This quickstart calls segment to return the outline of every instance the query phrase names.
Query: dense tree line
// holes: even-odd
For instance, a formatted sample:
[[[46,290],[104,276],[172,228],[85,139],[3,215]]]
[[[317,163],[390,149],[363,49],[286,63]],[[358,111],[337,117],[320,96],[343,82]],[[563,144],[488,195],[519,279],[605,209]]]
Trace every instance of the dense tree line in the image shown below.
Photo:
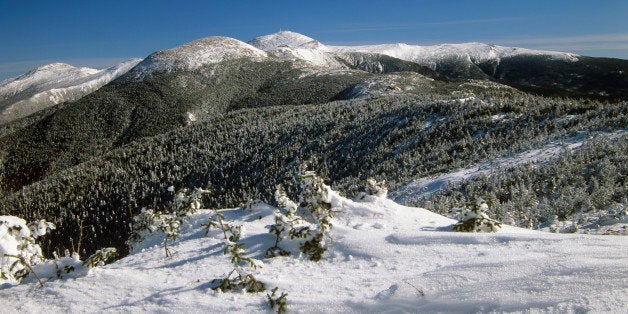
[[[371,177],[387,180],[392,190],[419,177],[436,174],[540,146],[549,141],[584,133],[607,132],[624,128],[628,124],[627,103],[612,104],[589,100],[557,99],[539,97],[521,93],[487,93],[463,100],[436,94],[413,97],[386,97],[364,100],[348,100],[316,105],[288,105],[238,109],[207,117],[203,121],[138,141],[133,141],[73,167],[55,172],[0,199],[0,213],[21,216],[28,220],[47,218],[59,227],[44,246],[47,251],[70,248],[79,241],[80,227],[90,228],[82,242],[82,255],[88,254],[101,247],[114,246],[123,250],[130,231],[131,216],[144,207],[160,209],[172,199],[166,190],[167,186],[212,188],[217,194],[205,202],[207,206],[235,206],[252,197],[271,202],[275,184],[292,180],[295,167],[310,159],[316,171],[324,176],[334,189],[352,196],[358,192],[361,180]],[[616,165],[621,162],[614,158],[608,162]]]
[[[628,173],[628,136],[624,134],[616,138],[599,137],[587,141],[583,146],[574,151],[568,149],[558,158],[543,162],[529,163],[502,170],[490,175],[482,175],[451,185],[431,196],[410,201],[411,204],[419,206],[444,214],[449,213],[453,207],[459,206],[480,196],[490,203],[490,215],[508,223],[526,227],[538,228],[546,226],[555,220],[575,222],[582,230],[594,230],[606,224],[622,222],[628,219],[628,184],[626,180]]]

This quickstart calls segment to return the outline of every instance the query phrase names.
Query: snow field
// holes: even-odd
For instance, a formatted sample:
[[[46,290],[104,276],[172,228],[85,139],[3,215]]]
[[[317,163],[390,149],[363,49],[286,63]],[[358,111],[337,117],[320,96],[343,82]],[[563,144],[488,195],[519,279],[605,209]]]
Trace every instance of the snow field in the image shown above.
[[[249,210],[223,210],[226,220],[245,226],[243,242],[249,255],[263,260],[264,267],[251,272],[270,289],[277,286],[280,292],[287,292],[289,312],[504,312],[525,311],[574,312],[587,311],[624,313],[628,307],[628,242],[625,237],[551,234],[505,226],[496,234],[456,233],[449,231],[455,221],[419,208],[404,207],[384,198],[371,198],[363,202],[354,202],[333,194],[336,216],[328,251],[321,262],[312,262],[303,257],[294,256],[263,259],[264,251],[275,243],[265,226],[273,223],[273,207],[261,205]],[[193,216],[183,227],[180,238],[171,247],[174,253],[173,258],[165,258],[160,234],[149,238],[130,255],[110,265],[90,270],[86,277],[45,282],[44,288],[36,288],[34,283],[0,289],[0,306],[6,312],[230,312],[256,312],[268,310],[265,294],[221,293],[210,289],[212,279],[224,277],[233,267],[223,253],[224,244],[214,229],[206,238],[203,225],[211,211],[203,210]]]

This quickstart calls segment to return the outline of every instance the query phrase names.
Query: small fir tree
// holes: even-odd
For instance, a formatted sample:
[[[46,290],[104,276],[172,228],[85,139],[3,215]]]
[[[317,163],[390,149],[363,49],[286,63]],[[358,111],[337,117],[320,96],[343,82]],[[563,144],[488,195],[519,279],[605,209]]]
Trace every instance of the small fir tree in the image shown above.
[[[489,208],[485,201],[481,198],[477,198],[476,203],[468,204],[462,208],[455,208],[454,211],[455,217],[460,221],[453,225],[453,231],[460,232],[497,232],[501,227],[501,223],[488,217],[489,216],[485,213]]]
[[[275,195],[279,208],[275,213],[275,224],[267,226],[270,232],[276,236],[275,245],[266,252],[267,257],[282,255],[289,253],[278,246],[287,235],[291,240],[298,239],[300,251],[308,256],[310,260],[316,261],[320,260],[327,249],[325,240],[330,237],[333,216],[331,199],[332,191],[314,171],[308,171],[304,165],[298,174],[298,178],[300,186],[299,206],[288,197],[282,187],[278,186]]]

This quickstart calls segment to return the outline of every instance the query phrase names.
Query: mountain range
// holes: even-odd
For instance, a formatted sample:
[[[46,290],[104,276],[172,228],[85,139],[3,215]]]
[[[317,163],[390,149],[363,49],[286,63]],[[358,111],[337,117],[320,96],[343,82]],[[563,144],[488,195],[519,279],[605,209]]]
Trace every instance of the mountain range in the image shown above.
[[[169,195],[164,187],[210,186],[216,193],[211,201],[214,206],[235,206],[249,198],[270,201],[275,184],[290,178],[296,165],[308,162],[345,194],[357,193],[356,182],[371,177],[386,178],[393,191],[423,177],[442,174],[511,154],[518,154],[564,139],[611,138],[614,144],[590,144],[588,149],[608,152],[596,158],[623,169],[623,153],[614,149],[627,141],[624,135],[612,136],[627,126],[626,101],[628,94],[628,60],[586,57],[567,53],[539,51],[475,43],[429,46],[394,44],[364,46],[328,46],[306,36],[286,31],[256,38],[247,43],[229,37],[207,37],[101,71],[54,63],[0,83],[0,213],[17,213],[31,220],[41,217],[52,218],[63,232],[51,238],[46,250],[71,247],[83,224],[93,226],[93,236],[82,239],[86,253],[104,245],[123,246],[131,217],[143,207],[160,207],[167,203]],[[521,205],[512,218],[537,229],[555,214],[565,221],[578,214],[571,209],[560,213],[508,194],[499,195],[494,199],[503,206],[494,208],[501,218],[513,204]],[[613,204],[623,204],[621,184],[614,182],[596,210],[605,212]],[[593,163],[591,154],[580,157],[582,162]],[[451,191],[459,202],[464,197]]]

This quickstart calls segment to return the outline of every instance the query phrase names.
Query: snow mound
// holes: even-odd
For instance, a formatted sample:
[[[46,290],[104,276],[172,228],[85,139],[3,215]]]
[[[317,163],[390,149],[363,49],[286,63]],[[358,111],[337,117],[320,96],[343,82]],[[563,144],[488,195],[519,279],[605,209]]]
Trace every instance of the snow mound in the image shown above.
[[[267,53],[261,50],[241,41],[229,37],[213,36],[193,41],[171,49],[159,51],[152,54],[145,59],[133,70],[133,74],[137,77],[143,77],[148,74],[155,72],[169,72],[177,70],[190,71],[197,69],[205,65],[210,64],[219,63],[225,61],[243,58],[247,58],[257,61],[264,61],[267,57]]]
[[[127,72],[139,63],[142,59],[131,59],[111,67],[100,70],[83,67],[76,67],[63,63],[54,63],[42,66],[28,72],[16,78],[3,81],[0,85],[0,123],[9,121],[26,116],[35,112],[59,103],[76,100],[92,92]]]
[[[264,251],[276,243],[265,227],[274,223],[273,207],[261,203],[249,210],[239,209],[221,210],[227,222],[244,226],[241,240],[248,256],[264,260],[263,267],[253,270],[253,275],[270,289],[279,286],[279,291],[288,293],[288,310],[296,312],[609,312],[624,312],[628,306],[625,262],[628,257],[628,242],[617,236],[571,235],[551,234],[505,226],[499,232],[490,234],[456,233],[450,231],[453,220],[422,209],[402,206],[384,198],[370,196],[357,203],[333,193],[329,196],[336,214],[329,249],[320,262],[314,262],[299,256],[264,258]],[[213,228],[206,236],[204,225],[212,214],[212,210],[200,210],[184,224],[179,239],[170,245],[173,257],[165,258],[162,234],[155,233],[130,255],[110,265],[93,269],[80,278],[47,281],[42,289],[33,290],[34,283],[0,289],[0,308],[8,312],[40,312],[44,309],[54,312],[258,312],[268,310],[265,293],[222,293],[212,290],[212,280],[223,277],[234,268],[223,253],[225,244],[220,231]]]

